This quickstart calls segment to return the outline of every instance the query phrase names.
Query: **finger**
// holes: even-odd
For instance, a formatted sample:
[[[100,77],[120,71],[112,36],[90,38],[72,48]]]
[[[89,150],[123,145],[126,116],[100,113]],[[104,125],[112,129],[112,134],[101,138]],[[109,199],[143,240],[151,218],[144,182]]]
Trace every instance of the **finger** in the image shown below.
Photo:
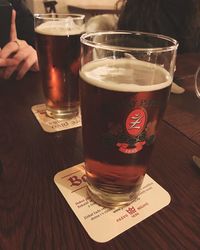
[[[8,66],[10,67],[6,67],[3,73],[3,78],[5,79],[9,79],[14,72],[16,71],[17,67],[18,66]]]
[[[15,66],[7,67],[4,73],[4,78],[7,79],[12,75],[15,70],[19,71],[18,72],[17,79],[21,79],[30,68],[36,63],[37,66],[37,55],[36,51],[30,46],[28,44],[27,46],[20,49],[13,57],[18,63],[18,66]]]
[[[24,76],[27,72],[27,71],[31,69],[32,66],[37,67],[38,63],[37,65],[37,58],[35,54],[34,53],[30,55],[21,63],[19,69],[18,67],[18,71],[16,79],[18,80],[24,77]]]
[[[4,79],[9,79],[14,72],[15,71],[20,67],[20,65],[23,61],[24,59],[25,61],[27,57],[28,59],[28,50],[29,49],[25,48],[23,49],[22,49],[17,52],[16,53],[13,57],[12,59],[13,59],[18,62],[17,63],[15,66],[10,66],[5,68],[3,76]]]
[[[9,79],[16,69],[16,67],[12,66],[5,68],[3,72],[2,71],[2,76],[0,76],[4,79]]]
[[[28,48],[34,50],[31,46],[28,45],[26,41],[17,39],[18,40],[12,41],[6,44],[2,50],[0,52],[0,57],[2,58],[6,58],[13,55],[14,54],[18,51],[23,50],[21,49]]]
[[[19,46],[16,42],[12,41],[12,42],[7,43],[0,52],[0,57],[5,59],[6,58],[7,58],[12,55],[12,54],[17,52],[19,48]]]
[[[27,57],[32,53],[31,48],[28,48],[32,46],[27,45],[26,47],[22,48],[15,53],[12,58],[18,61],[19,65],[24,59],[25,61]]]
[[[35,72],[39,71],[39,66],[37,57],[37,53],[36,55],[36,61],[32,66],[30,69],[30,70]]]
[[[13,59],[17,60],[19,64],[23,61],[27,60],[28,57],[33,57],[35,60],[36,63],[37,59],[37,54],[35,50],[36,49],[34,49],[30,46],[26,44],[26,46],[21,48],[13,57]]]
[[[5,58],[7,59],[3,58],[0,58],[0,67],[14,66],[18,64],[17,60],[13,58]]]
[[[15,41],[17,39],[16,24],[15,22],[16,18],[16,13],[14,9],[12,12],[11,24],[10,37],[10,41]]]

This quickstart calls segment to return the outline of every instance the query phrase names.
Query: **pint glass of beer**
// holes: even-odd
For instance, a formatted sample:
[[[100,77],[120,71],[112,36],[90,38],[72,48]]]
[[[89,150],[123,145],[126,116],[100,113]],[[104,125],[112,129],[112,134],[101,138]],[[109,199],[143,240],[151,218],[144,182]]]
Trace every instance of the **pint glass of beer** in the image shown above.
[[[37,14],[34,16],[35,22],[36,46],[42,79],[44,93],[46,100],[46,111],[47,115],[56,119],[63,119],[77,115],[79,108],[79,95],[78,84],[80,60],[80,37],[84,30],[84,15],[74,14]]]
[[[80,76],[80,87],[83,141],[84,150],[85,166],[89,194],[94,201],[103,206],[110,207],[117,207],[129,204],[137,197],[140,188],[145,174],[148,168],[156,135],[157,128],[165,110],[169,96],[174,72],[176,55],[178,45],[177,41],[169,37],[155,34],[137,32],[121,31],[103,32],[83,34],[81,37],[82,48],[82,52]]]

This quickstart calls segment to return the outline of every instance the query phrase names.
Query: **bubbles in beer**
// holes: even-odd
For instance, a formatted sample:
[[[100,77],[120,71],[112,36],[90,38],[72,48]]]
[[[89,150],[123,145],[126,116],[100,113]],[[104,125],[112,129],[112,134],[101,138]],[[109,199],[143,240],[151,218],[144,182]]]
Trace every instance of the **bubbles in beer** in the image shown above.
[[[43,23],[35,28],[35,32],[46,35],[65,36],[81,34],[84,32],[84,25],[76,24],[73,19],[73,18],[69,16],[70,17],[60,19],[56,21],[48,21],[44,23]]]
[[[108,58],[95,61],[88,63],[82,67],[80,74],[83,79],[90,84],[98,87],[115,91],[130,92],[148,91],[152,91],[162,89],[170,85],[172,81],[170,74],[163,67],[151,63],[138,60],[134,58],[130,58],[112,59]]]

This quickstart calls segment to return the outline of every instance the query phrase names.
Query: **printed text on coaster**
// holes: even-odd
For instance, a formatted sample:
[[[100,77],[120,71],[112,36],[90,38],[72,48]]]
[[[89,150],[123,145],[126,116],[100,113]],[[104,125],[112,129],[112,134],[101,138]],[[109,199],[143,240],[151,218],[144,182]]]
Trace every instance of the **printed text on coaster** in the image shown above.
[[[82,126],[81,125],[81,120],[80,111],[78,115],[74,117],[69,119],[59,120],[54,119],[47,116],[45,110],[45,104],[37,104],[39,105],[34,105],[32,108],[32,112],[33,112],[36,118],[44,131],[47,132],[51,133],[74,128]]]

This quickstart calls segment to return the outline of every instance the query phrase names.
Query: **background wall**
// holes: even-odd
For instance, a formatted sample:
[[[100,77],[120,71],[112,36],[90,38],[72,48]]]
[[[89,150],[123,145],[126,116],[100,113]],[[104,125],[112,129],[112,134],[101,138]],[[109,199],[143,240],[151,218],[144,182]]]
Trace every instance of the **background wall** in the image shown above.
[[[31,12],[35,14],[36,13],[45,13],[44,4],[43,5],[43,0],[25,0],[26,3],[28,7],[31,11]],[[57,12],[60,13],[66,13],[67,11],[67,0],[55,0],[57,1],[56,8]]]
[[[56,0],[57,2],[56,9],[58,14],[59,13],[66,13],[68,12],[67,7],[68,4],[76,5],[78,6],[81,2],[81,5],[85,4],[86,5],[91,5],[106,6],[106,5],[110,6],[114,6],[117,0]],[[26,3],[29,8],[32,12],[33,13],[45,13],[44,4],[43,5],[43,0],[25,0]]]

